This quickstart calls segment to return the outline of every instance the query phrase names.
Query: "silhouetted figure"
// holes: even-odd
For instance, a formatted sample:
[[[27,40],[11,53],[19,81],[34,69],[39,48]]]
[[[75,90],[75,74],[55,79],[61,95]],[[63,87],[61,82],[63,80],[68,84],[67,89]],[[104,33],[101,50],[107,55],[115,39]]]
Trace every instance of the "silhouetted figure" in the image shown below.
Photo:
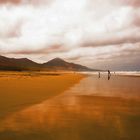
[[[108,80],[110,80],[111,74],[109,69],[108,72]]]
[[[99,71],[98,76],[99,79],[101,75]]]

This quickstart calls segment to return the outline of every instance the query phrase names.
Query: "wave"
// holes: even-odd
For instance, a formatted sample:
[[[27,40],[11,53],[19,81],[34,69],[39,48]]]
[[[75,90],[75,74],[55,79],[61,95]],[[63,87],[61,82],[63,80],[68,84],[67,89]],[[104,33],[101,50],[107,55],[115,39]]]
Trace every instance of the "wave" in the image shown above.
[[[140,71],[111,71],[111,74],[116,75],[121,75],[124,76],[122,75],[127,76],[140,76]],[[99,72],[80,72],[80,73],[94,75],[98,75],[99,73]],[[102,74],[106,75],[107,74],[109,73],[107,72],[100,72]]]

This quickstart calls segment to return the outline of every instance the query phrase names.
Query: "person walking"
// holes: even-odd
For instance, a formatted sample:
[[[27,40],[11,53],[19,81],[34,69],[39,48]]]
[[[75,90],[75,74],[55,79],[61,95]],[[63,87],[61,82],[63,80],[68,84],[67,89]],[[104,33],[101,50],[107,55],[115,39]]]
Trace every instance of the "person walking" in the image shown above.
[[[110,70],[108,70],[108,80],[110,80],[111,74]]]

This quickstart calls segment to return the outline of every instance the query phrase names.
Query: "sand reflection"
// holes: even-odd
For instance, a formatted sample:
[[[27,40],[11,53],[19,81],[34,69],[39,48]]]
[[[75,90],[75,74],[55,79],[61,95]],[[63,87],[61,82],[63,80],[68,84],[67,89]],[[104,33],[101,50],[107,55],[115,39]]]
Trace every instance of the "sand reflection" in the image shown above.
[[[61,95],[43,102],[20,111],[13,114],[7,117],[0,121],[0,137],[5,138],[1,134],[5,133],[10,134],[12,140],[15,138],[26,139],[30,138],[31,139],[39,139],[43,140],[48,139],[54,139],[61,140],[65,139],[70,140],[81,140],[85,139],[92,140],[95,138],[95,140],[102,140],[106,139],[111,140],[132,140],[136,140],[140,139],[140,133],[139,135],[140,125],[140,102],[139,98],[129,98],[110,96],[103,96],[91,95],[86,95],[87,90],[84,95],[84,91],[80,94],[81,90],[80,89],[80,85],[83,90],[83,84],[86,81],[80,81],[82,82]],[[33,137],[37,135],[39,137]],[[89,78],[85,80],[90,80]]]

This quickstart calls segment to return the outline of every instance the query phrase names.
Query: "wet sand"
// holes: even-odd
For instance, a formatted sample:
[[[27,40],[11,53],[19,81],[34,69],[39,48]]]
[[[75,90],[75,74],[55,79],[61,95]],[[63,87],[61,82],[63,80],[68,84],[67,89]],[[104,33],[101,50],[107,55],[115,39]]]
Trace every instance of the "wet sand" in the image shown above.
[[[109,81],[106,76],[103,76],[99,79],[97,75],[90,75],[79,79],[79,84],[78,82],[66,90],[61,92],[62,93],[58,95],[43,101],[38,104],[34,104],[23,109],[21,109],[9,115],[6,115],[4,118],[0,119],[0,139],[5,140],[13,140],[17,139],[24,140],[84,140],[139,140],[140,138],[140,89],[139,85],[140,81],[140,77],[121,76],[117,76],[113,75]]]

